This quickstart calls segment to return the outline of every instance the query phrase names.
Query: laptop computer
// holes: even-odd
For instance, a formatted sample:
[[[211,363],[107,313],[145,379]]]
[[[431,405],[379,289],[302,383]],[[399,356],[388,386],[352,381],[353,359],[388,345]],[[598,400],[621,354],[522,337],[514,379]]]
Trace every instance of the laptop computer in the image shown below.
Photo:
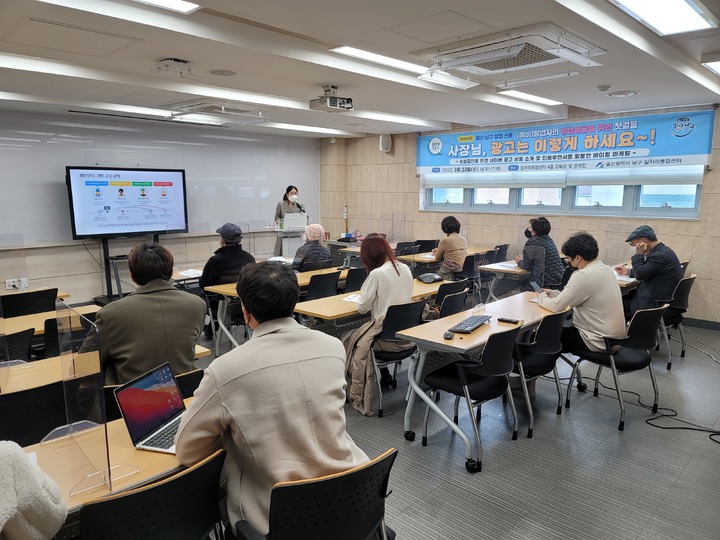
[[[114,394],[135,448],[174,454],[175,450],[174,438],[179,426],[180,420],[185,408],[181,393],[169,362],[165,363],[145,374],[115,389]]]

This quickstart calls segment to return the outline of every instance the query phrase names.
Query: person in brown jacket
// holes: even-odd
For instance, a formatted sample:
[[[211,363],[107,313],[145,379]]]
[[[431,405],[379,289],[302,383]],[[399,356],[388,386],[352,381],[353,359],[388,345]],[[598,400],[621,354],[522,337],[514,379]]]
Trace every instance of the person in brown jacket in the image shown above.
[[[441,223],[441,229],[447,236],[441,239],[437,248],[433,249],[433,254],[437,260],[442,261],[438,274],[444,279],[449,280],[453,279],[453,273],[462,270],[467,253],[467,240],[459,234],[461,226],[458,220],[453,216],[446,216]]]

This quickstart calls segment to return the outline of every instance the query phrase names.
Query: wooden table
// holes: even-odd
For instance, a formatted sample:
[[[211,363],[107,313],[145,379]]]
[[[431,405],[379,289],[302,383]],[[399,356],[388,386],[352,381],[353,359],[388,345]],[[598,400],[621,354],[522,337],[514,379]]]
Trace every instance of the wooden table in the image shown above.
[[[360,293],[353,293],[351,294],[341,294],[304,302],[299,302],[295,307],[294,312],[300,314],[328,321],[335,321],[358,314],[356,302],[344,300],[349,297],[353,297]],[[426,284],[418,280],[414,280],[411,299],[416,300],[429,297],[437,293],[440,285],[451,282],[445,281]]]
[[[78,315],[69,310],[63,310],[59,311],[51,311],[22,316],[2,319],[2,325],[4,325],[4,330],[7,335],[31,328],[35,328],[35,335],[44,335],[44,324],[45,320],[58,318],[58,314],[72,313],[72,323],[74,327],[80,328],[80,320]],[[82,306],[72,307],[75,311],[83,315],[95,313],[102,308],[96,305],[86,305]]]
[[[416,397],[418,397],[432,408],[464,442],[466,458],[470,459],[474,456],[471,442],[467,436],[437,405],[420,386],[426,356],[429,351],[437,351],[455,353],[467,353],[484,345],[491,334],[510,329],[512,324],[498,322],[498,317],[518,319],[523,328],[529,329],[538,324],[544,316],[552,313],[531,300],[537,297],[535,293],[525,292],[486,304],[485,314],[492,315],[491,321],[469,334],[455,334],[451,340],[445,340],[442,335],[451,327],[473,314],[472,309],[398,332],[397,335],[416,343],[420,351],[420,360],[412,359],[408,371],[408,379],[411,390],[404,418],[405,439],[414,440],[414,433],[411,429],[411,417]]]
[[[28,292],[32,292],[49,289],[51,287],[38,287],[40,288],[28,289],[23,291],[17,290],[10,290],[0,291],[0,296],[19,294]],[[70,293],[64,291],[58,290],[57,295],[57,299],[62,300],[70,297]]]
[[[95,352],[80,353],[73,355],[69,354],[30,362],[8,368],[0,369],[0,392],[9,393],[35,388],[77,376],[97,372],[99,368],[99,354]],[[210,355],[210,350],[198,344],[195,348],[195,358],[198,359]]]

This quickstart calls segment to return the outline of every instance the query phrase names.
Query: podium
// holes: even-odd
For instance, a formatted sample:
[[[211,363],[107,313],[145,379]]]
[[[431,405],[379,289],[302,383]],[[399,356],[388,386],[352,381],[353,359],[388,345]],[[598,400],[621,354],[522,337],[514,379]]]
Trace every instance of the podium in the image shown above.
[[[287,258],[292,258],[303,243],[302,236],[307,223],[307,213],[286,213],[277,232],[278,236],[281,238],[282,246],[282,255]]]

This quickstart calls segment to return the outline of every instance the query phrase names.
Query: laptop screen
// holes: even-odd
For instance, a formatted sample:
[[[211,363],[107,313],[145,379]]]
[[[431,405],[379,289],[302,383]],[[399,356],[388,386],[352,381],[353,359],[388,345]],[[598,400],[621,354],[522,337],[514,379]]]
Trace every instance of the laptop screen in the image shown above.
[[[160,427],[169,420],[185,410],[182,396],[169,363],[165,363],[145,374],[115,389],[115,396],[127,426],[132,441],[135,445]]]

